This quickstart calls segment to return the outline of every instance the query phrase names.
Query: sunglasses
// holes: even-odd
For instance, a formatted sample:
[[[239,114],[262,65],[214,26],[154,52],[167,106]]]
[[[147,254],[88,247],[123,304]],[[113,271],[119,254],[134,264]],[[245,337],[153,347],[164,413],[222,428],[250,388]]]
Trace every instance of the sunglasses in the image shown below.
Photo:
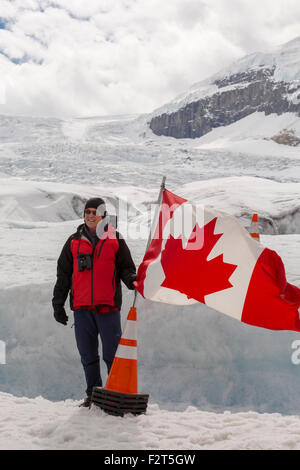
[[[90,214],[97,215],[97,211],[95,210],[94,210],[87,209],[83,212],[88,215]]]

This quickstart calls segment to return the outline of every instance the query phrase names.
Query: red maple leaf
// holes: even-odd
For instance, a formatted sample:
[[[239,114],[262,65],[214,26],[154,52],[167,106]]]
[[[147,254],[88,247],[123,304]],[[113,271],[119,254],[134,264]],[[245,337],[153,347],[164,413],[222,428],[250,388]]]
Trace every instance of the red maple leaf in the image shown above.
[[[223,234],[214,234],[217,218],[214,219],[200,229],[197,223],[191,233],[186,249],[182,245],[182,237],[174,238],[171,234],[167,242],[161,256],[161,262],[165,275],[165,279],[161,285],[168,288],[176,290],[187,295],[188,298],[192,298],[201,302],[206,303],[204,299],[206,295],[232,287],[229,278],[235,270],[237,266],[223,261],[223,253],[208,261],[207,258],[213,248],[219,239]],[[195,236],[202,241],[201,245],[198,249],[194,249],[190,244],[194,242]]]

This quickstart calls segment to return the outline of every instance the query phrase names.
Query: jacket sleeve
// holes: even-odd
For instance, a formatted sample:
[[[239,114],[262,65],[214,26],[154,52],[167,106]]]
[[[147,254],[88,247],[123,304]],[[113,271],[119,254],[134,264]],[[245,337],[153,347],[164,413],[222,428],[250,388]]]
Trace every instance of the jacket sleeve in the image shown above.
[[[56,306],[64,306],[66,300],[72,283],[73,267],[73,259],[71,251],[71,243],[72,235],[67,241],[64,246],[59,257],[57,264],[57,279],[56,283],[54,287],[52,303],[54,310]]]
[[[118,234],[119,248],[116,254],[116,265],[117,273],[119,277],[125,284],[130,290],[134,290],[134,286],[132,282],[136,280],[136,268],[134,263],[129,249],[125,241],[120,234]]]

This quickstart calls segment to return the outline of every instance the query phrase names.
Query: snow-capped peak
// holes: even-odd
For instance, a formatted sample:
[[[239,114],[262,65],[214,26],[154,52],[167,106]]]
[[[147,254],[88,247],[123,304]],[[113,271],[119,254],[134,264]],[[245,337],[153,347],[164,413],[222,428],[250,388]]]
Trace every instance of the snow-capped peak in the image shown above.
[[[244,72],[252,69],[263,68],[261,67],[272,69],[274,66],[274,80],[279,81],[292,81],[300,79],[300,37],[295,38],[295,39],[276,47],[269,51],[264,53],[260,52],[248,55],[237,61],[230,66],[219,73],[218,76],[221,77],[229,76]]]
[[[177,96],[170,102],[155,110],[152,114],[153,117],[161,114],[174,112],[187,104],[212,95],[219,91],[220,86],[217,83],[228,81],[226,88],[222,84],[222,92],[234,87],[243,87],[247,85],[247,77],[241,82],[228,79],[241,74],[250,73],[249,78],[254,72],[268,73],[275,82],[291,82],[300,80],[300,36],[282,45],[277,46],[265,52],[258,52],[247,55],[207,79],[201,81],[194,84],[186,91]]]

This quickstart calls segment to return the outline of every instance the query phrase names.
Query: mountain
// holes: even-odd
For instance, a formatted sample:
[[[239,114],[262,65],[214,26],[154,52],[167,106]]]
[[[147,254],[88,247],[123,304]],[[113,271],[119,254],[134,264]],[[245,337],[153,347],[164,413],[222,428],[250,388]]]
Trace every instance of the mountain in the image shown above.
[[[227,126],[238,121],[255,112],[263,112],[267,115],[273,114],[294,113],[296,118],[300,116],[300,37],[293,40],[266,53],[256,53],[246,56],[210,78],[194,85],[187,92],[182,94],[169,103],[154,111],[150,117],[149,124],[152,131],[158,135],[171,136],[177,138],[195,138],[200,137],[221,126]],[[300,140],[291,129],[287,131],[285,129],[272,139],[277,142],[295,146],[299,144]]]

